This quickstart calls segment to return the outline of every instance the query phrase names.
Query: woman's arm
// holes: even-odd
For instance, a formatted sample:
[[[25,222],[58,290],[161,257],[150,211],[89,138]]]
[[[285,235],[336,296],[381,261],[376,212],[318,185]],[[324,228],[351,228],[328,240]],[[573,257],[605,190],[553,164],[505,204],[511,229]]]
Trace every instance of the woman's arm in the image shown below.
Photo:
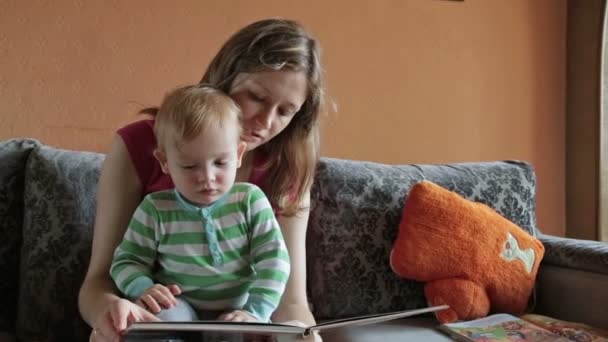
[[[125,145],[120,137],[116,135],[102,167],[97,187],[96,199],[97,203],[91,257],[88,270],[79,294],[79,308],[82,316],[91,326],[97,328],[101,317],[105,315],[112,309],[120,321],[125,315],[134,313],[125,301],[119,306],[114,307],[120,299],[109,274],[109,270],[114,250],[121,240],[130,219],[141,198],[142,187]]]
[[[276,322],[299,321],[307,325],[317,324],[308,305],[306,286],[307,286],[306,265],[306,233],[309,216],[310,198],[310,193],[308,190],[304,197],[304,201],[301,206],[306,209],[291,217],[280,216],[277,218],[288,250],[291,262],[291,273],[284,293],[281,299],[279,306],[272,316],[272,320]]]

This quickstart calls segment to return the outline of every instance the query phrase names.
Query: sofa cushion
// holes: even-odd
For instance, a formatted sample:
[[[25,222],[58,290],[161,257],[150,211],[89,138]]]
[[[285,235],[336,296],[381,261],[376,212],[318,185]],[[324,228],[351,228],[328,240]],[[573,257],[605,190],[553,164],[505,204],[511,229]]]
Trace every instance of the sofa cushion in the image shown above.
[[[25,182],[23,241],[21,252],[20,279],[20,289],[18,302],[17,335],[22,340],[68,341],[83,341],[87,339],[90,330],[79,314],[77,303],[78,292],[88,265],[95,212],[95,190],[103,155],[94,153],[62,150],[49,147],[41,147],[31,153],[26,163]]]
[[[529,164],[514,161],[500,162],[466,163],[443,165],[389,165],[367,162],[322,158],[319,164],[311,195],[312,206],[307,235],[307,263],[310,300],[316,319],[328,319],[417,308],[426,306],[422,283],[411,280],[401,279],[392,272],[389,263],[389,255],[397,233],[405,197],[413,185],[425,179],[455,192],[468,199],[488,205],[510,220],[534,235],[536,231],[535,213],[535,175]]]
[[[19,253],[22,241],[23,203],[24,171],[25,163],[30,152],[39,145],[38,141],[27,139],[14,139],[0,142],[0,218],[2,225],[0,231],[0,273],[3,279],[0,284],[0,331],[9,332],[14,332],[16,319],[18,288],[19,262]]]

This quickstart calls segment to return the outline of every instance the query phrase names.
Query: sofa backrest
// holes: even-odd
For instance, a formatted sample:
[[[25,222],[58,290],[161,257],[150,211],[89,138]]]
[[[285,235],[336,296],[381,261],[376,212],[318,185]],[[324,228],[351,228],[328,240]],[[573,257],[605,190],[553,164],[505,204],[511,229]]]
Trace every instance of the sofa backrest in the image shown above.
[[[397,278],[389,268],[388,256],[396,235],[404,200],[412,185],[422,179],[433,181],[468,198],[485,203],[530,232],[535,233],[535,177],[530,165],[518,162],[498,162],[442,165],[415,165],[393,166],[367,162],[321,158],[312,192],[312,207],[307,240],[309,293],[315,317],[325,319],[399,310],[425,306],[422,284]],[[95,210],[96,183],[104,156],[96,153],[64,150],[29,142],[24,144],[26,152],[14,154],[26,166],[18,167],[11,174],[25,190],[15,192],[11,206],[15,205],[14,197],[23,195],[23,240],[9,250],[20,255],[19,280],[8,278],[8,282],[19,286],[17,326],[18,337],[23,340],[44,340],[53,341],[86,340],[90,329],[78,314],[77,297],[89,260]],[[7,248],[2,242],[0,252]]]
[[[89,262],[95,214],[95,202],[96,186],[101,164],[104,158],[102,154],[87,152],[63,150],[41,145],[30,153],[25,168],[23,240],[21,251],[17,324],[17,334],[20,340],[33,341],[87,341],[90,329],[80,316],[78,309],[78,293]]]
[[[0,273],[3,277],[0,286],[0,332],[14,333],[16,321],[19,269],[19,257],[22,244],[24,173],[26,161],[31,151],[40,145],[38,141],[27,139],[14,139],[0,142]]]
[[[426,306],[422,284],[412,280],[400,279],[390,270],[389,255],[396,236],[406,196],[413,185],[422,180],[429,180],[472,200],[484,203],[532,234],[536,235],[535,208],[535,173],[528,163],[514,161],[467,163],[439,165],[388,165],[369,162],[322,158],[318,167],[312,191],[312,208],[307,235],[307,271],[310,299],[315,316],[319,319],[339,318],[416,308]]]

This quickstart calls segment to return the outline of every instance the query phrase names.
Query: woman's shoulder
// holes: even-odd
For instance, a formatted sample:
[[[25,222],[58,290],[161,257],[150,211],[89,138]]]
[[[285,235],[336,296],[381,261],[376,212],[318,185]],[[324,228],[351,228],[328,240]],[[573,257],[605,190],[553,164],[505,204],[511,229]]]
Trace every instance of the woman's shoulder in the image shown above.
[[[143,194],[166,189],[171,188],[173,184],[170,177],[162,172],[160,165],[154,156],[153,153],[157,145],[156,138],[154,132],[154,120],[148,119],[144,119],[129,124],[119,129],[117,132],[122,139],[127,150],[130,159],[143,186]]]
[[[132,158],[140,154],[147,156],[151,155],[151,153],[156,147],[156,138],[154,132],[154,120],[148,119],[144,119],[128,124],[117,131],[118,134],[122,139]]]
[[[143,119],[128,124],[119,129],[117,132],[123,139],[128,146],[135,142],[139,145],[143,143],[150,142],[156,145],[156,140],[154,134],[154,119]]]

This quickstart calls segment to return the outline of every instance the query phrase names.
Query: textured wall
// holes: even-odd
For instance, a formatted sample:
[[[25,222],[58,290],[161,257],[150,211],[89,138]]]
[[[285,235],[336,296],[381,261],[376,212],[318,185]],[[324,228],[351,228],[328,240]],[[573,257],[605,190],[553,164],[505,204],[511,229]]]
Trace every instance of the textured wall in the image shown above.
[[[303,22],[322,41],[330,92],[338,105],[338,112],[324,119],[323,155],[392,163],[431,163],[514,158],[531,161],[539,176],[538,219],[541,229],[558,234],[564,233],[564,117],[566,0],[453,1],[433,0],[326,1],[246,0],[213,1],[73,0],[45,1],[0,0],[0,139],[17,136],[31,136],[60,147],[104,151],[117,127],[135,119],[134,112],[143,105],[157,104],[165,90],[180,84],[198,81],[208,62],[228,35],[252,20],[272,16],[291,17]]]

